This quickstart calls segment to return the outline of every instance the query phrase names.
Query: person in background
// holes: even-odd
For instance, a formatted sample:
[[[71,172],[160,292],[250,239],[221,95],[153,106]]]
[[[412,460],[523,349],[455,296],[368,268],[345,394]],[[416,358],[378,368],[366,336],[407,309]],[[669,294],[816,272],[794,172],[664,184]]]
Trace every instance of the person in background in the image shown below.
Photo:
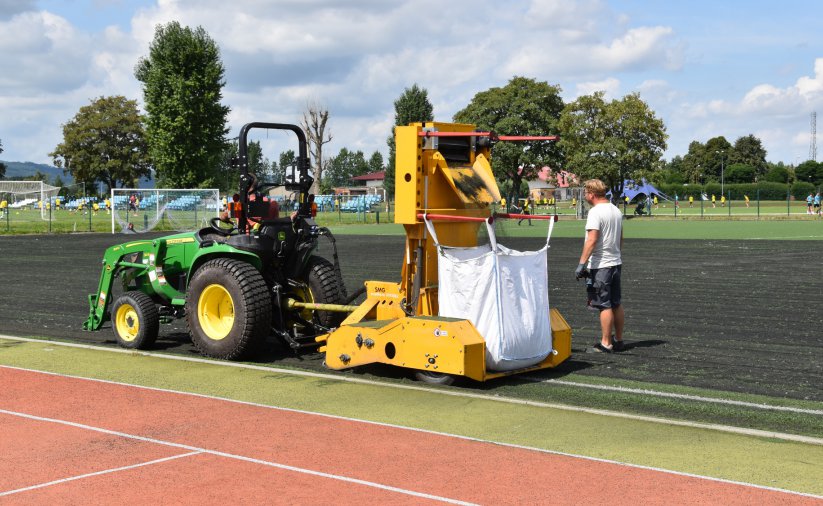
[[[748,196],[749,195],[744,195],[744,199],[746,207],[749,208],[750,206],[750,200]]]
[[[811,193],[807,196],[806,200],[807,208],[807,214],[811,215],[812,213],[813,198],[813,194]]]
[[[716,208],[716,197],[713,193],[711,197],[712,207],[715,208]]]
[[[726,197],[725,195],[721,195],[721,207],[725,207],[726,201]]]
[[[316,203],[315,200],[315,195],[313,194],[309,194],[308,199],[308,200],[310,207],[310,213],[312,218],[316,217],[318,208]]]
[[[813,202],[814,214],[819,215],[820,215],[821,209],[821,196],[819,192],[814,196]]]
[[[526,215],[531,215],[532,205],[533,205],[530,198],[527,198],[524,203],[522,209],[521,214]],[[531,220],[529,217],[528,222],[528,226],[532,226]],[[521,218],[518,222],[519,226],[525,218]]]
[[[689,195],[689,199],[688,197],[689,203],[689,207],[693,207],[694,197],[693,195]]]
[[[591,277],[593,281],[592,307],[596,308],[599,312],[601,331],[600,341],[594,345],[593,351],[608,353],[624,350],[623,335],[625,317],[621,294],[622,248],[623,237],[622,228],[622,213],[606,197],[607,186],[600,180],[593,179],[585,182],[585,198],[587,203],[591,205],[586,224],[586,237],[575,275],[577,279]],[[614,341],[612,344],[612,332],[614,332]]]

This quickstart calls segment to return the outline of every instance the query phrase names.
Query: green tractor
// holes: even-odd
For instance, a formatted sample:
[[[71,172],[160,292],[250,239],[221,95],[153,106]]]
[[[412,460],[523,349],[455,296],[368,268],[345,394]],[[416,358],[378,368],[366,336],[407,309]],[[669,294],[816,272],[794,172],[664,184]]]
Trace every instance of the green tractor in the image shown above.
[[[297,125],[255,122],[243,126],[239,138],[239,156],[233,163],[240,170],[239,200],[230,204],[237,224],[228,229],[220,218],[212,218],[210,227],[150,240],[138,239],[106,249],[97,293],[89,295],[90,312],[83,329],[96,332],[110,319],[117,343],[124,348],[143,349],[151,347],[158,336],[160,324],[184,317],[193,343],[205,356],[233,360],[248,356],[272,336],[296,349],[317,346],[314,338],[337,326],[351,309],[340,271],[334,237],[328,229],[320,227],[313,221],[309,192],[313,182],[309,169],[306,136]],[[255,175],[249,173],[247,137],[251,129],[291,130],[296,135],[299,143],[297,163],[288,169],[284,182],[259,182]],[[298,194],[299,209],[290,217],[276,217],[276,205],[267,199],[266,190],[280,185]],[[321,236],[332,243],[333,262],[316,254]],[[114,278],[122,280],[122,293],[112,301]]]

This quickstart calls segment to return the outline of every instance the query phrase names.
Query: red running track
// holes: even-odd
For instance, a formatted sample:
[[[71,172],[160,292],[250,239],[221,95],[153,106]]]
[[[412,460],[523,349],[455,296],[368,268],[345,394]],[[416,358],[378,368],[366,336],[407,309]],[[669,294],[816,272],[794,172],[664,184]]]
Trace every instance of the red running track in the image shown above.
[[[484,504],[590,503],[597,504],[667,504],[693,502],[720,504],[821,504],[813,498],[789,493],[543,452],[388,426],[210,398],[0,367],[0,504],[89,504],[106,503],[219,504],[250,503],[418,504],[428,502],[460,502]]]

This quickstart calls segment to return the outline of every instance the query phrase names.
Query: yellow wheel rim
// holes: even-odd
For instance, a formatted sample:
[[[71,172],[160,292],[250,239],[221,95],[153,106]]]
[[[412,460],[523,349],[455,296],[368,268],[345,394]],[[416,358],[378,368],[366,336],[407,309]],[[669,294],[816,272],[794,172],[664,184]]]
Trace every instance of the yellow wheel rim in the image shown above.
[[[295,289],[295,298],[301,302],[310,303],[314,303],[315,299],[311,290],[308,286],[302,287],[302,286]],[[300,313],[300,317],[308,321],[312,321],[314,313],[313,309],[304,308]]]
[[[228,291],[222,286],[217,284],[213,284],[206,287],[202,293],[198,301],[198,319],[205,334],[212,340],[221,340],[227,337],[233,327],[235,318],[234,306],[232,298]]]
[[[123,304],[118,308],[115,319],[115,323],[118,334],[123,341],[130,342],[134,341],[139,333],[140,327],[138,315],[133,306],[129,304]]]

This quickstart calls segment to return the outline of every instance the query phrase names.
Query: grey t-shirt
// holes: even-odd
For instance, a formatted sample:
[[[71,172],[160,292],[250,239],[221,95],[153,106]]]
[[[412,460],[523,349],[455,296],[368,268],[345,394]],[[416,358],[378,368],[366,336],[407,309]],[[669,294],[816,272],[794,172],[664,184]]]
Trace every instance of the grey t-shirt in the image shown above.
[[[587,235],[589,230],[599,230],[600,234],[587,266],[591,269],[596,269],[614,266],[622,264],[620,245],[622,234],[622,214],[618,208],[610,203],[599,203],[590,209],[586,224]]]

